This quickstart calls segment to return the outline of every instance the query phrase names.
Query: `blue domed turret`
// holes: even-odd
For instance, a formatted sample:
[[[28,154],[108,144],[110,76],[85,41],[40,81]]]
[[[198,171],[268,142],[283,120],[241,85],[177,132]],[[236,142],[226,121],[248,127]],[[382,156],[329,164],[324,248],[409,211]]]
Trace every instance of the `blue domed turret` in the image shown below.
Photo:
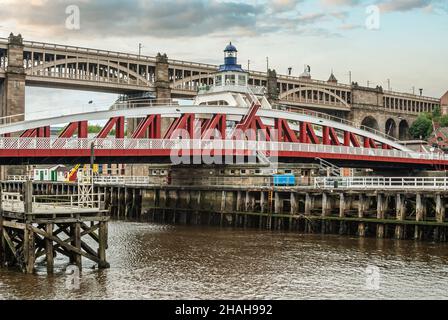
[[[238,52],[235,46],[230,42],[225,49],[224,52]]]
[[[233,71],[244,72],[241,67],[242,66],[237,64],[237,52],[238,52],[235,46],[230,42],[226,47],[224,51],[224,65],[220,65],[219,72],[226,71]]]

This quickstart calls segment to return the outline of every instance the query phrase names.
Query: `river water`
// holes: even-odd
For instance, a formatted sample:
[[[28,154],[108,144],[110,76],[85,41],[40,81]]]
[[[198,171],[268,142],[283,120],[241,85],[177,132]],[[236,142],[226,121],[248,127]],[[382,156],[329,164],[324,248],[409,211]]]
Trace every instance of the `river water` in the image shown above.
[[[56,258],[57,272],[51,276],[46,276],[45,265],[38,266],[36,275],[25,275],[15,271],[0,270],[0,299],[378,299],[448,299],[448,245],[407,241],[383,240],[324,235],[306,235],[294,233],[251,230],[210,228],[158,225],[145,223],[111,222],[109,226],[109,248],[107,253],[111,268],[107,270],[93,269],[93,264],[85,260],[79,289],[71,289],[67,284],[64,261]]]

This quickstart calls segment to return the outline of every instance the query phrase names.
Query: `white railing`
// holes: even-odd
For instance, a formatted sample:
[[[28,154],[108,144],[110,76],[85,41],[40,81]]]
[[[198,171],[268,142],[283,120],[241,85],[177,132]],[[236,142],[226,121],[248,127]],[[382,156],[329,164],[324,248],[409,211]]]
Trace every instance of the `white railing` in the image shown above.
[[[34,178],[33,176],[21,175],[8,175],[7,177],[7,181],[12,182],[16,181],[20,182],[34,180]]]
[[[281,105],[277,105],[277,108],[287,109],[288,111],[318,118],[332,121],[343,124],[366,131],[387,139],[395,142],[400,143],[400,140],[396,138],[386,134],[380,131],[363,125],[359,125],[354,122],[341,118],[337,117],[324,113],[305,109],[288,106],[280,104]]]
[[[24,121],[25,114],[15,114],[17,115],[13,115],[2,117],[0,117],[0,125],[6,125],[18,122]]]
[[[315,188],[324,189],[355,189],[370,190],[385,189],[402,190],[411,189],[422,190],[426,189],[435,190],[448,190],[448,177],[326,177],[322,178],[315,178]]]
[[[103,139],[89,138],[36,138],[4,137],[0,139],[0,150],[53,150],[57,149],[70,150],[90,150],[93,142],[95,150],[127,150],[131,149],[144,150],[162,150],[187,151],[191,150],[222,151],[246,151],[246,154],[253,154],[259,151],[271,152],[271,156],[275,156],[274,152],[288,152],[325,153],[374,157],[401,158],[421,160],[448,161],[448,155],[437,153],[422,153],[391,150],[336,146],[295,143],[250,141],[244,140],[210,140],[188,139],[180,140],[158,139],[131,139],[127,138],[123,139],[107,138]]]
[[[93,180],[94,184],[105,185],[147,185],[151,184],[151,180],[149,176],[94,176]]]

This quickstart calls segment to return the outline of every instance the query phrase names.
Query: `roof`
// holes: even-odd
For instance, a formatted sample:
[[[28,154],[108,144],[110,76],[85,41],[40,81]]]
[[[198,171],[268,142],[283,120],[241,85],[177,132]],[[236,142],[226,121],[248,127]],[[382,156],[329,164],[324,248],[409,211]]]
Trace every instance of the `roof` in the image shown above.
[[[63,165],[36,165],[35,164],[34,169],[43,170],[57,170],[61,168],[67,168]]]
[[[238,52],[235,46],[230,42],[229,45],[227,45],[224,51],[225,52]]]
[[[338,82],[337,78],[335,77],[333,73],[331,73],[330,78],[329,77],[328,82]]]
[[[242,68],[242,66],[237,64],[232,65],[226,64],[220,66],[218,72],[234,71],[239,72],[245,72]]]

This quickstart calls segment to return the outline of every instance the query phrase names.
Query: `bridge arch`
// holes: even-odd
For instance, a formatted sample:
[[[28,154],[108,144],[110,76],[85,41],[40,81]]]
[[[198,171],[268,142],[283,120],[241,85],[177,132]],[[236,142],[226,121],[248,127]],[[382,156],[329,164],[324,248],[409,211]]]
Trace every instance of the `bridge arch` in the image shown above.
[[[336,99],[334,100],[342,104],[348,108],[350,108],[350,105],[340,97],[334,93],[328,90],[322,88],[310,87],[298,87],[293,89],[292,89],[280,94],[279,99],[281,100],[287,98],[287,97],[296,93],[299,93],[303,91],[309,91],[307,90],[315,91],[319,93],[327,94],[332,97]]]
[[[409,130],[410,128],[409,124],[407,120],[404,119],[400,121],[399,126],[399,139],[404,141],[405,140],[409,140],[410,138],[410,134]]]
[[[145,85],[152,87],[154,84],[138,73],[132,70],[126,68],[118,64],[107,61],[94,61],[87,59],[79,59],[73,58],[71,59],[57,60],[49,62],[36,66],[32,68],[27,68],[28,73],[31,77],[35,72],[40,71],[45,71],[45,70],[53,67],[62,66],[70,64],[83,63],[91,63],[95,64],[102,65],[118,70],[129,76],[133,76],[136,80],[140,81]]]
[[[361,124],[361,125],[375,130],[380,131],[380,128],[378,122],[375,118],[371,116],[366,116],[368,117],[365,117]]]
[[[385,128],[385,132],[386,134],[395,138],[397,138],[397,125],[394,119],[390,118],[386,121]]]

